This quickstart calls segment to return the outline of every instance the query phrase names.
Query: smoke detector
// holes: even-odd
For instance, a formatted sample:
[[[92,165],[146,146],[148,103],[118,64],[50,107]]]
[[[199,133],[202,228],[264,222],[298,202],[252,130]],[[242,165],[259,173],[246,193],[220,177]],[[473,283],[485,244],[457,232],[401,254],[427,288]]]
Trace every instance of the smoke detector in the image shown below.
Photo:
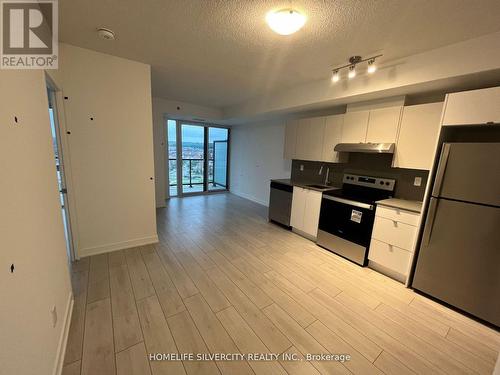
[[[99,28],[98,27],[97,32],[100,38],[107,40],[113,40],[115,39],[115,35],[113,31],[109,29],[105,28]]]

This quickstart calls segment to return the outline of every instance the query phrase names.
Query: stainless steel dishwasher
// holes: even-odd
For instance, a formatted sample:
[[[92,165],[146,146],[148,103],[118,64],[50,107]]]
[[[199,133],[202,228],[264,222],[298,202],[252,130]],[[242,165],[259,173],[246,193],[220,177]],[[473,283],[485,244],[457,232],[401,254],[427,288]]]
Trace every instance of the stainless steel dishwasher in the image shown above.
[[[271,181],[270,188],[270,199],[268,216],[269,220],[283,225],[289,227],[290,227],[290,220],[292,203],[293,191],[293,186],[288,184],[275,181]]]

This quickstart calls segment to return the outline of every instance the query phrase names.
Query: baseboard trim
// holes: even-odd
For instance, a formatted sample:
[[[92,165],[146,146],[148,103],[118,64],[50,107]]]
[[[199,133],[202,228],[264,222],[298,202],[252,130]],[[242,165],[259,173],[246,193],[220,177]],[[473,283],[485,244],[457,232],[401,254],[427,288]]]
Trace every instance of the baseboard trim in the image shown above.
[[[74,303],[73,293],[70,291],[68,298],[63,325],[63,328],[59,340],[57,353],[55,363],[53,374],[56,375],[61,375],[62,373],[63,366],[66,348],[68,339],[72,316]]]
[[[268,207],[268,203],[267,203],[264,201],[260,200],[257,198],[251,195],[244,193],[232,190],[230,190],[230,194],[231,193],[242,198],[249,200],[264,206],[267,207]]]
[[[126,241],[120,242],[94,247],[79,249],[78,254],[79,257],[83,257],[100,254],[129,248],[139,246],[150,244],[157,243],[159,242],[157,234],[153,236],[145,237]]]
[[[156,208],[165,208],[166,206],[166,200],[162,200],[164,201],[156,202]],[[166,199],[168,199],[167,197]]]

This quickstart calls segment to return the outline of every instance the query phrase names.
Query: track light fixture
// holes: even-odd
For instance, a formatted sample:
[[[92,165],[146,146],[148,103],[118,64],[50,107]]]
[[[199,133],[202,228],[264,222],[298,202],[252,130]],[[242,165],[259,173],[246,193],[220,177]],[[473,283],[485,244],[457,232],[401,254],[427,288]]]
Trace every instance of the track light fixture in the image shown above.
[[[382,57],[381,53],[380,55],[372,56],[364,59],[360,56],[351,56],[349,59],[349,64],[332,69],[332,77],[331,79],[334,83],[339,81],[340,77],[340,70],[348,68],[348,73],[347,75],[350,80],[355,77],[357,73],[356,66],[365,62],[367,62],[368,67],[367,68],[367,72],[370,74],[374,73],[377,69],[375,62],[377,58]]]

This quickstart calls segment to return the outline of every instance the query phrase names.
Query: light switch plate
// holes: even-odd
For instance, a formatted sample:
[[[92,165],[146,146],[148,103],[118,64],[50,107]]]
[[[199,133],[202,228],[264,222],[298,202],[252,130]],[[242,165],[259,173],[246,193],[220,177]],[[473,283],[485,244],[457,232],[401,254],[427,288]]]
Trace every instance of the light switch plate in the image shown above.
[[[414,182],[414,186],[421,186],[422,182],[422,178],[420,177],[415,177]]]
[[[304,171],[304,166],[302,163],[300,166],[300,171]]]

